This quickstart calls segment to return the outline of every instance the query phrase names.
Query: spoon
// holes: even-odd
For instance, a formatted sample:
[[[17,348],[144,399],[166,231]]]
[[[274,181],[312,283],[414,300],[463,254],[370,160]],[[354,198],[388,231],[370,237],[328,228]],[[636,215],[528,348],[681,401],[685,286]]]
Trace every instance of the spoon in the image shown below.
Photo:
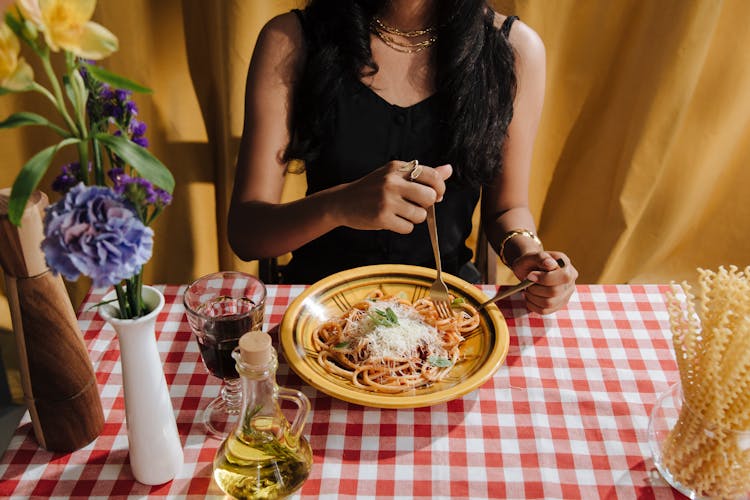
[[[513,294],[521,291],[527,288],[535,283],[535,282],[526,279],[515,285],[510,288],[500,291],[494,296],[477,307],[477,311],[482,309],[491,303],[496,302]],[[565,262],[559,257],[556,261],[560,268],[565,267]]]

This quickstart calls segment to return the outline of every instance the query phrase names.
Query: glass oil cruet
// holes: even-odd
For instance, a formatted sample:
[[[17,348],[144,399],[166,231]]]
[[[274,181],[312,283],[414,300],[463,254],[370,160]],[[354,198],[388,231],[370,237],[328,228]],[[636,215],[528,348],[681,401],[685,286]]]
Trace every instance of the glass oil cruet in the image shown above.
[[[243,335],[232,355],[236,361],[237,370],[242,380],[242,412],[236,428],[221,444],[214,459],[214,479],[225,494],[240,499],[270,499],[286,497],[300,488],[308,476],[312,465],[312,453],[308,441],[301,433],[311,406],[309,400],[300,392],[289,388],[279,387],[276,382],[277,356],[269,335],[260,331],[252,331]],[[298,410],[291,425],[282,412],[277,400],[287,400],[297,404]]]

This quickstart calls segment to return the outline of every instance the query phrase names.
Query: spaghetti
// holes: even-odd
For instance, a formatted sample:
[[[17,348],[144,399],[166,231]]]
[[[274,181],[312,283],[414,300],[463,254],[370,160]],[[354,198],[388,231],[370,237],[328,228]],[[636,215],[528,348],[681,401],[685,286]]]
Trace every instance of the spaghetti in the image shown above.
[[[440,319],[434,304],[430,298],[420,298],[413,303],[401,297],[385,296],[381,290],[375,290],[340,316],[325,322],[313,334],[313,345],[318,352],[317,361],[326,371],[349,379],[355,386],[376,392],[395,393],[426,386],[443,379],[460,358],[459,345],[464,340],[463,336],[479,326],[479,314],[475,308],[459,299],[454,299],[452,304],[453,318]]]

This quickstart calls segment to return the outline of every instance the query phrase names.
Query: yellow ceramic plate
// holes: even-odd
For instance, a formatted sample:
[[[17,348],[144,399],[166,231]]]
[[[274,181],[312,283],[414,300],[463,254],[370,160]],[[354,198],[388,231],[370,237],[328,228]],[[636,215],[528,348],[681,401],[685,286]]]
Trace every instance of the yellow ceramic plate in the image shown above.
[[[408,408],[428,406],[459,398],[479,387],[496,372],[506,357],[509,341],[507,326],[498,308],[493,304],[480,311],[480,325],[476,330],[465,335],[466,340],[461,344],[461,359],[444,380],[425,388],[416,389],[397,394],[383,394],[359,388],[343,377],[327,372],[317,362],[317,354],[312,342],[313,332],[329,318],[340,315],[373,290],[379,288],[388,296],[403,292],[412,301],[427,295],[436,273],[433,269],[403,265],[376,265],[347,270],[325,278],[308,288],[290,304],[280,324],[280,340],[284,356],[295,372],[310,385],[333,397],[360,405],[385,408]],[[454,276],[444,274],[444,280],[453,294],[475,307],[488,299],[478,288]]]

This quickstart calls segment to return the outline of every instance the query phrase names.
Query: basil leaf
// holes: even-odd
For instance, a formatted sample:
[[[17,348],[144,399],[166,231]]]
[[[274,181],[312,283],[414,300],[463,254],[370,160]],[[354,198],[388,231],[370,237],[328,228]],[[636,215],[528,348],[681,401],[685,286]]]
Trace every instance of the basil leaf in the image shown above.
[[[451,302],[451,306],[456,306],[465,303],[465,301],[463,297],[457,297]]]
[[[349,347],[350,344],[349,341],[346,341],[338,343],[333,346],[337,349],[339,349]]]
[[[390,307],[386,307],[386,315],[389,320],[393,325],[397,325],[399,324],[397,315],[395,313]]]
[[[433,366],[441,368],[446,368],[452,366],[453,364],[449,359],[436,355],[432,355],[428,357],[428,362]]]
[[[376,325],[383,326],[383,318],[382,318],[375,313],[377,312],[369,311],[367,313],[369,318],[373,321]]]
[[[369,310],[367,314],[374,323],[379,326],[388,327],[392,327],[398,324],[398,319],[394,312],[390,308],[386,308],[386,310],[384,311],[377,309],[373,309]]]

